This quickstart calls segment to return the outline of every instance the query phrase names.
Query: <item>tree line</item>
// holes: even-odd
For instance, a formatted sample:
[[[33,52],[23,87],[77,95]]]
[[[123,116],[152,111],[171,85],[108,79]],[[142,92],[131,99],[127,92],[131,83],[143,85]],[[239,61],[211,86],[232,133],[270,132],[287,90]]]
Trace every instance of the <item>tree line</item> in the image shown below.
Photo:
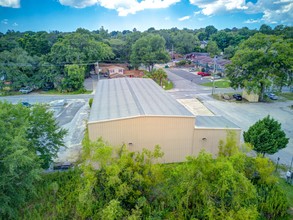
[[[143,63],[150,72],[155,63],[166,62],[170,60],[170,56],[166,51],[175,51],[181,54],[186,54],[192,52],[209,52],[211,56],[219,55],[222,51],[225,58],[231,58],[239,48],[240,43],[246,40],[257,33],[260,33],[271,36],[277,36],[286,40],[290,38],[292,42],[293,32],[292,27],[278,25],[273,29],[267,25],[262,25],[259,30],[251,30],[246,27],[218,30],[213,26],[208,26],[204,28],[194,30],[185,28],[181,30],[177,28],[155,30],[153,27],[143,32],[136,30],[114,31],[110,32],[102,27],[98,30],[92,31],[80,28],[73,32],[66,33],[57,31],[47,32],[44,31],[36,32],[29,31],[25,32],[8,31],[4,34],[0,32],[0,85],[1,89],[9,89],[3,83],[8,80],[11,84],[9,88],[16,90],[23,86],[33,86],[37,88],[54,87],[61,91],[71,91],[82,89],[82,79],[88,75],[95,62],[126,63],[130,64],[129,68],[136,68]],[[201,48],[201,41],[207,41],[207,47]]]

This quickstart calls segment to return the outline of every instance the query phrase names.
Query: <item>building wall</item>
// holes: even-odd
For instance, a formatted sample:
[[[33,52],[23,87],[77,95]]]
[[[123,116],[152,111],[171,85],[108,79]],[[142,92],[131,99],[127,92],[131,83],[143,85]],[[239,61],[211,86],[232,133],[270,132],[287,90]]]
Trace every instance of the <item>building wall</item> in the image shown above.
[[[161,149],[165,154],[160,162],[167,163],[185,161],[187,156],[196,156],[203,149],[216,156],[218,152],[219,140],[226,140],[227,130],[232,130],[236,131],[236,137],[239,144],[241,129],[218,129],[196,128],[194,126],[195,119],[191,117],[170,117],[148,116],[138,117],[100,122],[92,122],[88,123],[89,136],[91,140],[96,140],[101,137],[112,146],[120,146],[125,143],[130,151],[142,151],[143,148],[153,150],[155,145],[160,145]]]
[[[195,119],[192,117],[172,117],[147,116],[143,117],[139,117],[124,119],[101,122],[92,122],[88,124],[89,136],[91,140],[95,140],[100,137],[105,141],[114,146],[121,146],[123,143],[127,145],[131,151],[141,151],[144,147],[153,150],[155,145],[159,144],[164,154],[164,156],[161,162],[166,163],[184,161],[186,157],[192,153],[192,148],[194,124]]]
[[[194,130],[193,149],[192,148],[193,155],[198,155],[199,152],[204,149],[206,151],[214,155],[215,157],[218,153],[218,148],[220,139],[221,140],[226,141],[227,133],[229,131],[234,131],[236,134],[236,138],[238,146],[240,145],[240,141],[241,129],[228,129],[222,128],[218,129],[214,128],[195,128]]]
[[[249,101],[250,102],[258,102],[259,98],[259,95],[258,95],[254,93],[253,92],[249,93],[244,89],[242,93],[243,98]]]

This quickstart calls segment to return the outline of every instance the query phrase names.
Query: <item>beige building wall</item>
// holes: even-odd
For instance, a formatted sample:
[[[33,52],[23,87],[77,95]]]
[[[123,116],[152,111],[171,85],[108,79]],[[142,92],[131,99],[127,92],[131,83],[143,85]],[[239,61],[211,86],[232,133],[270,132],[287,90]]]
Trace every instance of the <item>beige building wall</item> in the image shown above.
[[[184,161],[187,156],[192,154],[192,149],[194,130],[194,124],[195,120],[194,117],[185,117],[151,116],[140,116],[138,117],[100,122],[92,122],[88,123],[89,136],[91,140],[95,140],[101,137],[105,141],[114,146],[120,146],[125,143],[131,151],[140,151],[145,148],[153,150],[155,145],[159,145],[164,153],[164,156],[161,162],[167,163]]]
[[[258,102],[259,100],[259,95],[258,95],[254,93],[253,92],[249,93],[244,89],[242,93],[243,98],[250,102]]]
[[[218,152],[218,148],[220,140],[226,141],[227,133],[228,131],[232,131],[236,132],[236,140],[238,140],[238,147],[240,143],[240,141],[241,129],[231,129],[219,128],[221,129],[213,128],[196,128],[194,129],[193,150],[192,149],[193,153],[194,156],[198,155],[199,152],[204,149],[205,151],[217,156]]]

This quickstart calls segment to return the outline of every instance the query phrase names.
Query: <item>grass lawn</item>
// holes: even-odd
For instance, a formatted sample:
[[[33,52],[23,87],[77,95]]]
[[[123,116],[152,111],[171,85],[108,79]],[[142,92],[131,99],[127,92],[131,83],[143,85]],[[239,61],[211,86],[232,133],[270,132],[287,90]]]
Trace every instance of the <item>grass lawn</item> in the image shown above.
[[[38,92],[41,94],[56,95],[68,95],[83,94],[91,94],[92,92],[93,91],[79,90],[71,92],[60,92],[54,89],[52,90],[46,91],[42,91]]]
[[[219,80],[214,82],[214,86],[217,88],[229,88],[230,86],[230,82],[225,80]],[[209,82],[201,84],[202,86],[213,87],[213,82]]]
[[[279,95],[283,97],[284,97],[284,98],[289,100],[293,100],[293,92],[288,92],[290,93],[283,93]]]
[[[23,94],[17,91],[0,91],[0,96],[11,96],[16,95],[20,95]]]
[[[173,84],[171,81],[167,82],[169,81],[164,81],[163,84],[165,90],[169,90],[173,88],[174,85]]]

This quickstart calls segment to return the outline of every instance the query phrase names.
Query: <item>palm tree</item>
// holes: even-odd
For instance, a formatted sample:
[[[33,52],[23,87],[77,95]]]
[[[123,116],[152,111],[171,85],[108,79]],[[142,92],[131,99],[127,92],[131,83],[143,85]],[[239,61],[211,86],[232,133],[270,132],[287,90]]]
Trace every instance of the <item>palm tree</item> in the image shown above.
[[[162,88],[162,83],[164,79],[167,79],[167,75],[165,71],[162,69],[157,69],[159,70],[155,70],[152,75],[152,78],[159,83],[159,84]]]

